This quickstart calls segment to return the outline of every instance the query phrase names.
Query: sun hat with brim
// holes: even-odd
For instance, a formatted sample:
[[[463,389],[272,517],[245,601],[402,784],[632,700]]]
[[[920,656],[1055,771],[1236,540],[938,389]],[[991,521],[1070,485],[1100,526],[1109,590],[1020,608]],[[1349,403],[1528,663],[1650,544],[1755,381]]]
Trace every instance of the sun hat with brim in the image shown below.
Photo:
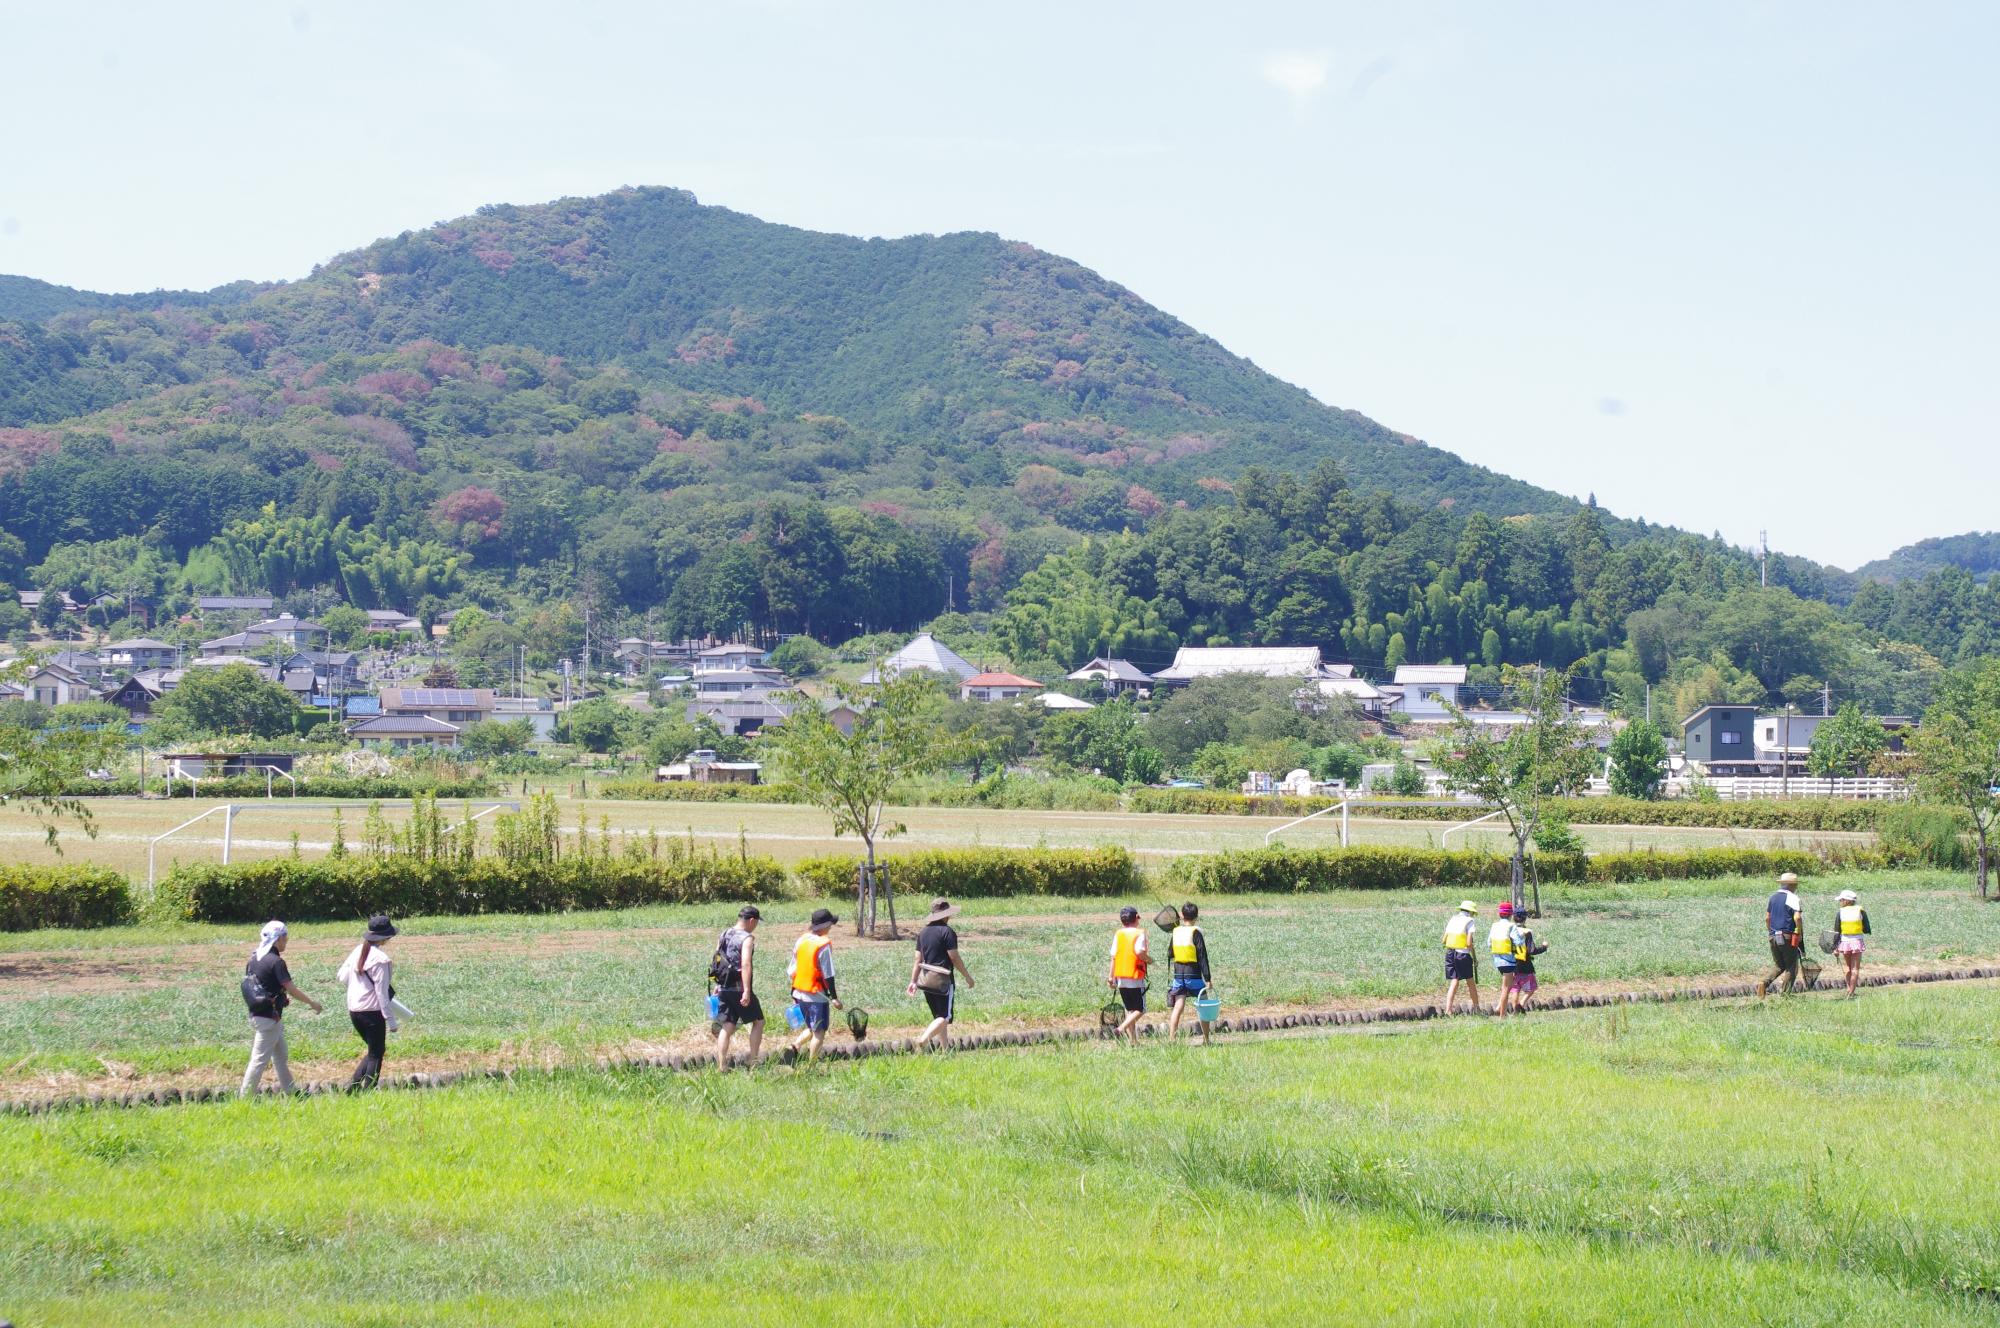
[[[1777,880],[1780,885],[1795,885],[1799,883],[1799,878],[1796,873],[1790,872],[1785,872],[1778,876]]]
[[[386,940],[398,934],[398,930],[386,914],[378,914],[370,918],[363,939],[372,943]]]
[[[1479,910],[1475,901],[1469,900],[1463,900],[1458,907],[1460,911],[1476,914]]]
[[[1858,901],[1858,894],[1854,891],[1850,889],[1844,890],[1836,897],[1841,901],[1852,902]]]
[[[830,910],[822,908],[814,911],[811,917],[809,925],[813,927],[836,924],[840,919]]]
[[[946,898],[935,898],[932,904],[929,913],[924,920],[924,926],[947,920],[957,915],[959,911],[958,907],[952,904]]]

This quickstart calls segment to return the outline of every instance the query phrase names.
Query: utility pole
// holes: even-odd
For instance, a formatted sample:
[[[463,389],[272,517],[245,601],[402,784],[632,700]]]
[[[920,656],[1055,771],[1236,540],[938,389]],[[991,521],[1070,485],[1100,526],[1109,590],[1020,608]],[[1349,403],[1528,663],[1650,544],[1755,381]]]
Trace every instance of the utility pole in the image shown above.
[[[1760,571],[1760,588],[1768,587],[1768,531],[1760,529],[1760,551],[1759,555]]]
[[[1823,683],[1822,690],[1822,717],[1830,716],[1830,683]]]
[[[1789,770],[1791,762],[1791,752],[1789,740],[1789,726],[1793,708],[1792,704],[1788,702],[1783,716],[1781,734],[1781,798],[1789,798]]]
[[[1652,685],[1649,681],[1646,685],[1645,710],[1645,718],[1649,724],[1652,719],[1651,694]]]

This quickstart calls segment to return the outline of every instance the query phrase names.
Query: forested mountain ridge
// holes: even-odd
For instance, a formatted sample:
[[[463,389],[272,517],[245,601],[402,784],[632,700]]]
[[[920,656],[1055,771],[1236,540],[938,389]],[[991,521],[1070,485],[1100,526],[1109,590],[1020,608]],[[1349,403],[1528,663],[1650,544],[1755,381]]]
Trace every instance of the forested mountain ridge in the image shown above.
[[[952,608],[992,614],[967,626],[1023,667],[1051,672],[1108,649],[1160,668],[1179,644],[1307,643],[1375,672],[1405,661],[1574,666],[1580,695],[1642,709],[1650,685],[1668,715],[1711,700],[1855,699],[1874,709],[1915,710],[1940,668],[2000,648],[2000,584],[1951,568],[1856,594],[1847,574],[1779,554],[1763,569],[1722,541],[1646,526],[1499,476],[1312,400],[1080,265],[986,234],[867,241],[777,227],[664,190],[628,190],[597,199],[494,209],[339,256],[298,282],[194,294],[98,297],[32,282],[0,285],[0,308],[57,311],[0,323],[0,586],[42,589],[44,614],[105,592],[134,593],[144,615],[102,627],[134,635],[184,611],[197,592],[269,593],[307,614],[336,602],[428,612],[473,603],[502,612],[463,653],[505,662],[523,644],[538,668],[576,654],[586,600],[600,632],[813,634],[826,640],[915,627]],[[21,635],[21,611],[0,594],[0,633]]]
[[[1930,573],[1950,568],[1962,569],[1977,579],[1984,581],[2000,570],[2000,532],[1969,532],[1961,535],[1925,539],[1898,549],[1886,557],[1863,565],[1852,574],[1858,583],[1877,581],[1890,583],[1922,577]]]

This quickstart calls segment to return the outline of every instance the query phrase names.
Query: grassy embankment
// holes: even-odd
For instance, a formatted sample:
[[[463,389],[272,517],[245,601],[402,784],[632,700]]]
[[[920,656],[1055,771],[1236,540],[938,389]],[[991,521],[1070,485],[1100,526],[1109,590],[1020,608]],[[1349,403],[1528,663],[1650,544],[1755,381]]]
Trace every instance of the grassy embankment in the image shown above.
[[[576,1073],[445,1092],[0,1119],[0,1312],[24,1323],[711,1323],[722,1318],[835,1325],[1141,1322],[1422,1322],[1971,1324],[1991,1322],[2000,1253],[1982,1157],[2000,1093],[2000,990],[1961,987],[1881,991],[1860,1000],[1601,1011],[1505,1024],[1469,1020],[1379,1033],[1134,1052],[1106,1044],[966,1057],[901,1059],[756,1076]]]
[[[592,1049],[680,1038],[702,1028],[705,962],[734,908],[709,904],[543,917],[407,918],[396,946],[398,991],[422,1016],[392,1043],[392,1060],[477,1054],[540,1060],[584,1055]],[[235,983],[255,929],[188,925],[0,935],[0,1088],[53,1077],[86,1089],[114,1074],[236,1073],[246,1052],[245,1023]],[[1441,988],[1437,936],[1459,893],[1429,890],[1396,893],[1214,897],[1203,906],[1221,993],[1231,1008],[1433,993]],[[1760,922],[1766,883],[1738,880],[1547,889],[1541,935],[1555,947],[1541,965],[1544,983],[1667,980],[1758,972],[1767,960]],[[961,993],[960,1018],[968,1024],[1086,1015],[1106,998],[1100,980],[1117,901],[971,900],[958,926],[978,987]],[[1958,962],[2000,955],[2000,910],[1981,907],[1958,877],[1937,872],[1815,877],[1806,889],[1813,926],[1829,914],[1832,894],[1846,884],[1862,890],[1876,926],[1868,964]],[[923,1005],[906,997],[908,942],[866,942],[835,932],[844,995],[870,1010],[881,1037],[922,1024]],[[300,985],[325,1000],[337,995],[330,974],[356,937],[352,924],[301,924],[288,956]],[[337,1010],[319,1019],[298,1008],[290,1019],[294,1057],[330,1072],[359,1046]],[[759,987],[776,1020],[785,961],[813,900],[768,906]],[[902,900],[906,918],[921,901]]]

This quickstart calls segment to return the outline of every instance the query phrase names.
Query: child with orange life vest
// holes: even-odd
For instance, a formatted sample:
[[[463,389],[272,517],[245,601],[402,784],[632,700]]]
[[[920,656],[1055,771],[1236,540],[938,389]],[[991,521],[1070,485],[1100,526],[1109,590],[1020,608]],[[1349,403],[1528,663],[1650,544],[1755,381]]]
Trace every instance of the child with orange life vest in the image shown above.
[[[830,1023],[830,1008],[842,1008],[837,993],[829,933],[839,919],[829,910],[822,908],[812,914],[809,929],[796,941],[790,975],[794,1002],[803,1019],[803,1026],[791,1045],[794,1052],[806,1047],[810,1061],[816,1060]]]
[[[1139,924],[1137,908],[1126,906],[1120,910],[1120,928],[1114,935],[1111,950],[1111,966],[1108,984],[1118,992],[1126,1013],[1114,1033],[1129,1038],[1133,1047],[1138,1045],[1137,1026],[1145,1011],[1146,979],[1149,957],[1146,932]]]

